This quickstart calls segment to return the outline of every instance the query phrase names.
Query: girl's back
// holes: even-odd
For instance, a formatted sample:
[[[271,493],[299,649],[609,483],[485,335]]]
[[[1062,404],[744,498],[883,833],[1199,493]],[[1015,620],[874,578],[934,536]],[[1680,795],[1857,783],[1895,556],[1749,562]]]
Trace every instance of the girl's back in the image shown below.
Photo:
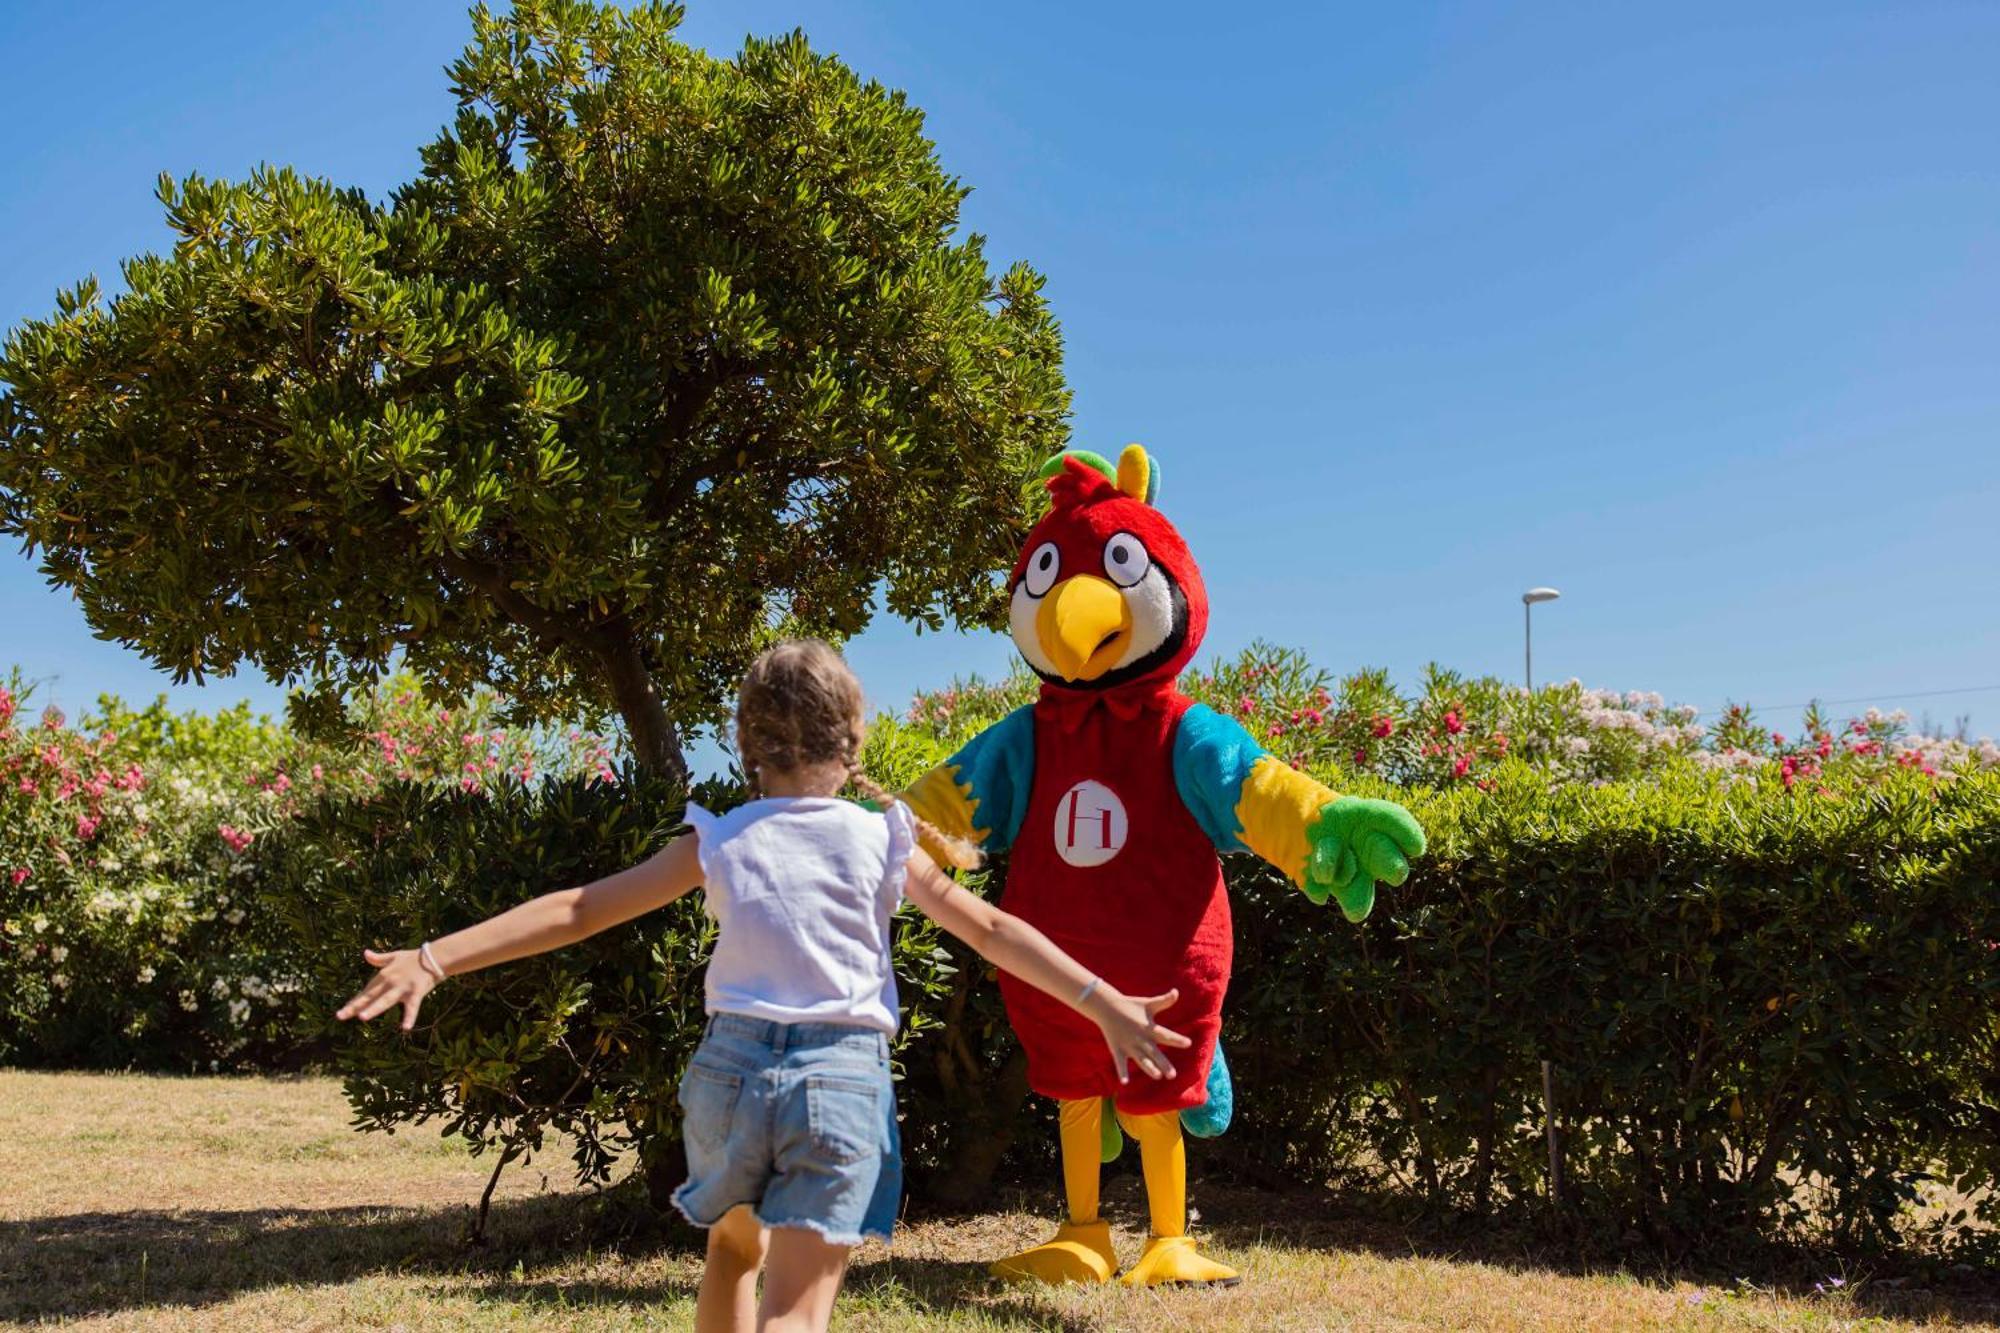
[[[915,845],[914,826],[907,808],[899,804],[880,814],[834,796],[805,796],[756,799],[720,817],[691,804],[687,816],[696,831],[708,909],[721,929],[706,977],[707,1010],[784,1023],[842,1023],[894,1034],[898,1024],[898,1002],[890,956],[891,918],[903,895],[908,863]]]

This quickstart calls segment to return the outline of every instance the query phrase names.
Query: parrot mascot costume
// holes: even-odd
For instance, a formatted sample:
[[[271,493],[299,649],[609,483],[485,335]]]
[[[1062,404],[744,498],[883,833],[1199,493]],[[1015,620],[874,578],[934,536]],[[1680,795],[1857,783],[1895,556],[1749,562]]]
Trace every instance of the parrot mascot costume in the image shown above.
[[[1042,682],[1038,700],[987,728],[903,793],[914,810],[941,830],[1012,857],[1001,906],[1029,921],[1110,984],[1132,996],[1180,991],[1159,1022],[1194,1039],[1192,1048],[1174,1054],[1177,1077],[1119,1082],[1097,1029],[1077,1012],[1003,973],[999,980],[1010,1023],[1027,1053],[1029,1086],[1057,1102],[1068,1217],[1050,1241],[991,1265],[996,1276],[1049,1283],[1108,1283],[1120,1267],[1099,1204],[1099,1169],[1120,1151],[1119,1126],[1139,1142],[1152,1231],[1142,1256],[1121,1278],[1125,1285],[1236,1284],[1236,1272],[1200,1254],[1187,1230],[1184,1132],[1209,1137],[1227,1127],[1233,1090],[1217,1038],[1233,948],[1230,910],[1217,853],[1251,851],[1285,872],[1315,904],[1333,897],[1352,922],[1369,914],[1377,880],[1399,885],[1426,844],[1418,823],[1395,803],[1340,796],[1267,753],[1238,722],[1183,695],[1176,682],[1201,645],[1209,610],[1201,576],[1181,536],[1154,506],[1159,470],[1141,446],[1127,446],[1116,465],[1089,451],[1066,451],[1042,470],[1053,506],[1031,531],[1008,582],[1012,639]]]

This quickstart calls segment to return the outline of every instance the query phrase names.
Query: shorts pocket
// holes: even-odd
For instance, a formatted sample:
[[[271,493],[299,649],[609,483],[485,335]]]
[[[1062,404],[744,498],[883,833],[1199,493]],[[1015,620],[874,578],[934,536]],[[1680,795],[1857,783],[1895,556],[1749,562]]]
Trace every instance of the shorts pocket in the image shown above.
[[[691,1064],[679,1086],[678,1099],[684,1113],[683,1132],[690,1150],[711,1153],[720,1153],[726,1144],[733,1115],[742,1092],[743,1080],[740,1075]]]
[[[882,1090],[877,1082],[862,1077],[810,1073],[805,1079],[810,1136],[815,1154],[835,1164],[851,1164],[879,1152],[882,1144]]]

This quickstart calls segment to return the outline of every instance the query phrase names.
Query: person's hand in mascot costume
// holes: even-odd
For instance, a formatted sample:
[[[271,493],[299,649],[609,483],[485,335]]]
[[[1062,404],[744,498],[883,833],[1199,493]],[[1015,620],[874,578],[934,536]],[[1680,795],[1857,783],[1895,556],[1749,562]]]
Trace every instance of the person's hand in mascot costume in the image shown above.
[[[1199,571],[1180,535],[1153,506],[1159,472],[1141,446],[1128,446],[1116,465],[1083,450],[1057,456],[1044,471],[1053,506],[1030,533],[1009,581],[1012,638],[1043,683],[1038,701],[995,723],[904,793],[915,810],[942,830],[1013,855],[1002,902],[1126,994],[1180,993],[1158,1021],[1194,1039],[1170,1078],[1120,1080],[1094,1027],[1069,1008],[1002,973],[1000,985],[1011,1023],[1027,1053],[1030,1086],[1058,1102],[1068,1217],[1051,1241],[992,1265],[998,1276],[1048,1282],[1108,1282],[1119,1269],[1107,1222],[1099,1214],[1099,1168],[1120,1150],[1119,1126],[1139,1141],[1152,1233],[1142,1256],[1122,1277],[1127,1285],[1234,1284],[1236,1272],[1201,1255],[1187,1233],[1184,1132],[1209,1137],[1228,1125],[1232,1087],[1217,1039],[1232,953],[1230,910],[1216,852],[1252,851],[1283,871],[1317,904],[1333,897],[1351,922],[1369,915],[1377,881],[1400,885],[1426,841],[1413,817],[1397,804],[1341,796],[1268,754],[1236,721],[1186,697],[1176,683],[1202,642],[1209,607]]]

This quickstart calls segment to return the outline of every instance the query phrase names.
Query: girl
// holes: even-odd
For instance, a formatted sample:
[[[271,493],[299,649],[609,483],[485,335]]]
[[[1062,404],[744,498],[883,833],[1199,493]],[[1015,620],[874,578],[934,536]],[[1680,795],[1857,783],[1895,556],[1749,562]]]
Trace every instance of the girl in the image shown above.
[[[702,885],[720,932],[706,975],[707,1032],[679,1088],[690,1177],[673,1199],[690,1222],[711,1231],[697,1309],[697,1330],[825,1330],[850,1251],[866,1235],[888,1240],[898,1208],[902,1169],[887,1051],[899,1017],[890,950],[890,917],[903,897],[994,964],[1077,1009],[1100,1027],[1121,1081],[1133,1064],[1154,1079],[1175,1074],[1162,1047],[1186,1048],[1190,1041],[1153,1021],[1178,995],[1130,998],[1090,974],[1032,927],[952,883],[917,844],[919,820],[858,770],[864,712],[860,686],[836,652],[819,641],[797,640],[772,648],[754,662],[738,694],[737,749],[758,798],[719,818],[691,803],[686,815],[693,830],[641,864],[581,888],[553,892],[414,950],[364,953],[378,973],[337,1015],[367,1021],[400,1004],[404,1031],[413,1027],[423,997],[446,977],[561,947],[657,908]],[[956,864],[976,865],[977,853],[924,827],[926,838]],[[836,797],[849,783],[882,805],[879,814]],[[756,1301],[757,1276],[768,1259],[762,1303]]]

